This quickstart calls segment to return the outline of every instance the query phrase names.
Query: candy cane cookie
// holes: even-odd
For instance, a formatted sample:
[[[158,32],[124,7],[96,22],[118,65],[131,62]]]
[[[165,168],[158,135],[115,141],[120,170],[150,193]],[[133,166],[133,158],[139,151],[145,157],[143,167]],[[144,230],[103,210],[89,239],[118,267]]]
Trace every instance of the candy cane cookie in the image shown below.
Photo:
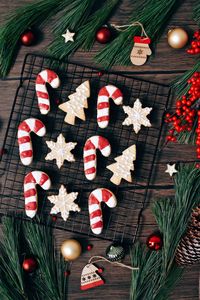
[[[109,112],[110,105],[109,101],[110,97],[114,102],[117,105],[121,105],[123,101],[123,96],[121,90],[113,85],[108,85],[103,87],[102,87],[99,92],[97,102],[97,122],[99,127],[101,128],[105,128],[108,126],[110,117]]]
[[[38,119],[34,118],[28,118],[20,123],[18,130],[17,136],[18,136],[19,151],[20,157],[22,164],[26,165],[30,165],[33,159],[33,154],[32,143],[30,133],[33,132],[37,135],[41,137],[43,137],[46,133],[46,128],[42,121]]]
[[[84,169],[85,175],[88,180],[93,180],[96,176],[97,159],[96,158],[96,150],[99,149],[101,153],[104,157],[108,157],[110,155],[111,151],[111,147],[109,141],[105,138],[101,136],[93,136],[88,139],[87,140],[85,144],[83,153],[84,163]]]
[[[32,171],[25,176],[24,181],[24,187],[25,207],[25,211],[27,216],[31,218],[32,218],[36,215],[38,206],[36,185],[40,185],[44,190],[46,190],[50,189],[51,185],[51,181],[49,177],[45,172],[39,171]]]
[[[105,202],[108,207],[113,208],[117,205],[117,200],[115,196],[110,190],[103,188],[98,188],[91,192],[89,196],[88,203],[89,214],[90,224],[91,229],[94,234],[99,234],[102,232],[103,228],[103,219],[101,206],[101,202]]]
[[[50,104],[49,95],[47,90],[46,83],[50,84],[51,87],[54,88],[54,89],[59,87],[60,85],[60,80],[58,76],[54,71],[47,69],[42,71],[37,75],[36,80],[36,85],[35,85],[37,97],[38,97],[38,106],[40,110],[41,114],[46,114],[49,112],[50,108]]]

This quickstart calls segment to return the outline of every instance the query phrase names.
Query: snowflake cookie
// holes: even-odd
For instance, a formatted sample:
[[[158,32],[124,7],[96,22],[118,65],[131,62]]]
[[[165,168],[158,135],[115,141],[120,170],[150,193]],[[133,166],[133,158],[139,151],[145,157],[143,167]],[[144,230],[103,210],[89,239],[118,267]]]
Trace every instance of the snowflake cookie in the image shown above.
[[[72,148],[73,150],[77,144],[77,143],[70,142],[68,143],[65,142],[65,139],[61,133],[58,137],[56,142],[50,141],[46,141],[47,145],[51,150],[51,152],[46,155],[45,160],[51,160],[56,159],[56,163],[59,169],[63,164],[65,159],[66,160],[70,162],[71,162],[75,161],[74,156],[71,152]]]
[[[48,197],[48,198],[52,204],[53,203],[54,205],[51,210],[50,214],[56,214],[61,213],[61,216],[64,220],[65,221],[68,219],[70,211],[79,212],[81,211],[80,207],[75,203],[74,202],[76,199],[78,195],[78,192],[73,192],[68,194],[66,189],[63,184],[61,186],[59,190],[59,194],[57,195],[53,195]]]
[[[128,125],[126,126],[133,125],[133,128],[136,134],[140,131],[142,125],[146,127],[151,127],[151,124],[148,118],[147,119],[147,115],[149,115],[152,109],[153,108],[148,107],[142,108],[142,105],[139,99],[137,99],[134,103],[133,107],[127,106],[123,106],[124,113],[125,112],[128,116],[121,125]]]

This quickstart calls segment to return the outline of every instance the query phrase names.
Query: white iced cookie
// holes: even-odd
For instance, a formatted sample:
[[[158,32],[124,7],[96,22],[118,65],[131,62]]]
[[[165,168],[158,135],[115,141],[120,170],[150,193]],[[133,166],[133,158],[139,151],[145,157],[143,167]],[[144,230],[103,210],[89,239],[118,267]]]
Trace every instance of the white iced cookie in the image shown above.
[[[50,212],[50,214],[56,214],[61,213],[61,216],[64,220],[65,221],[68,219],[70,211],[79,212],[81,211],[80,207],[75,203],[74,202],[76,199],[78,195],[78,192],[67,193],[67,191],[63,184],[60,188],[59,190],[59,194],[50,196],[48,198],[52,204],[54,204]]]
[[[136,134],[140,131],[142,125],[146,127],[151,127],[151,124],[148,118],[147,119],[147,115],[149,115],[152,109],[153,108],[148,107],[142,108],[142,105],[139,99],[137,99],[134,103],[133,107],[127,106],[123,106],[124,113],[125,112],[128,116],[121,125],[128,125],[126,126],[133,125],[133,128]]]
[[[69,162],[71,162],[75,161],[74,156],[71,152],[71,150],[73,150],[77,144],[77,143],[70,142],[68,143],[65,142],[65,139],[61,133],[58,137],[56,142],[50,141],[46,141],[47,145],[51,150],[51,152],[46,155],[45,160],[51,160],[55,159],[58,167],[60,169],[63,164],[65,159],[66,160]]]
[[[66,113],[66,116],[64,120],[67,123],[73,125],[75,124],[75,119],[76,117],[84,121],[85,121],[85,115],[84,108],[88,108],[88,103],[87,98],[90,97],[90,85],[89,81],[85,81],[80,85],[76,88],[76,92],[68,96],[69,99],[70,100],[59,105],[59,108]]]
[[[136,146],[134,145],[130,146],[130,147],[123,151],[122,155],[115,158],[116,163],[110,164],[112,165],[107,166],[107,170],[108,169],[113,172],[113,175],[110,180],[112,182],[116,185],[118,185],[120,184],[122,179],[123,179],[129,182],[132,182],[132,178],[131,171],[135,170],[134,169],[134,165],[133,161],[137,160],[136,159]]]

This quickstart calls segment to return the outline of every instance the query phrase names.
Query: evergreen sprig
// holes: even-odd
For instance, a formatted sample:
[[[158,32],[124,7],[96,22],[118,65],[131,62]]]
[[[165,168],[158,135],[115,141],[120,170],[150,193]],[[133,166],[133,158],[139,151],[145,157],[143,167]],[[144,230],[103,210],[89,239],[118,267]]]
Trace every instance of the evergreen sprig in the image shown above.
[[[75,37],[75,41],[73,43],[69,43],[65,44],[62,40],[62,43],[60,37],[56,38],[54,42],[50,45],[49,49],[49,53],[57,58],[61,59],[66,58],[70,55],[74,53],[80,47],[85,50],[89,50],[92,47],[95,40],[95,34],[98,28],[105,24],[107,20],[111,13],[117,5],[118,4],[120,0],[106,0],[106,2],[102,4],[100,8],[89,16],[88,20],[85,20],[84,24],[80,27],[78,25],[74,27],[75,32],[77,32]]]
[[[132,16],[127,23],[131,24],[137,21],[143,24],[145,30],[154,43],[158,40],[162,32],[164,27],[175,9],[179,1],[175,0],[171,0],[167,1],[163,0],[149,0],[144,7],[138,6],[138,8],[134,8]],[[133,36],[140,34],[142,28],[136,27],[130,27],[118,34],[118,37],[114,39],[114,41],[105,47],[95,58],[96,61],[101,64],[105,68],[109,68],[115,65],[130,65],[130,54],[133,47]]]
[[[134,246],[131,252],[132,266],[138,266],[140,270],[132,272],[131,291],[131,299],[134,300],[146,299],[157,300],[164,300],[168,299],[172,289],[183,273],[183,268],[178,266],[175,262],[174,257],[175,259],[176,250],[181,239],[186,230],[193,206],[194,207],[199,203],[200,187],[200,170],[193,165],[182,165],[175,177],[175,194],[174,198],[160,199],[153,204],[152,210],[160,230],[163,236],[163,246],[162,250],[155,252],[148,249],[144,246],[140,244]]]
[[[5,77],[8,73],[10,69],[17,51],[21,34],[28,28],[36,25],[38,26],[44,23],[51,17],[57,13],[58,11],[63,9],[71,1],[67,0],[40,0],[40,1],[29,4],[19,8],[15,11],[8,17],[6,22],[0,29],[0,77]]]
[[[193,13],[193,17],[198,26],[200,27],[200,4],[199,0],[197,0],[194,6]]]
[[[64,274],[66,267],[66,263],[61,257],[56,255],[52,231],[52,227],[43,225],[38,218],[37,223],[33,222],[21,221],[12,217],[2,217],[4,239],[0,244],[0,294],[2,300],[26,300],[31,299],[36,300],[40,299],[51,300],[67,300],[67,278]],[[33,255],[36,257],[38,264],[38,268],[31,277],[22,271],[22,264],[25,253]]]

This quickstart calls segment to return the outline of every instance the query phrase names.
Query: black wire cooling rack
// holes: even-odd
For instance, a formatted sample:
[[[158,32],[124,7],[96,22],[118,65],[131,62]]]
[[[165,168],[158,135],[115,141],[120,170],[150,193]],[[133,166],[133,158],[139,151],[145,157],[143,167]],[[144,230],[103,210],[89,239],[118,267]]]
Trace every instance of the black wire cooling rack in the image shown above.
[[[63,62],[47,57],[29,54],[25,58],[21,74],[21,80],[16,95],[4,143],[6,154],[1,157],[1,168],[3,182],[0,200],[0,214],[7,214],[11,213],[28,219],[24,213],[23,183],[25,174],[33,170],[42,170],[48,174],[52,181],[52,189],[46,192],[38,187],[38,215],[45,219],[49,215],[52,204],[48,201],[47,196],[58,192],[60,185],[64,184],[69,192],[78,190],[79,194],[76,202],[81,208],[81,213],[70,213],[70,217],[65,223],[58,214],[57,220],[53,223],[55,227],[78,233],[92,235],[89,224],[88,205],[88,196],[90,192],[99,187],[105,187],[113,191],[118,200],[117,208],[111,209],[103,206],[104,226],[103,233],[97,237],[105,239],[131,243],[134,242],[138,231],[141,213],[148,195],[148,189],[150,182],[154,163],[162,128],[163,115],[170,96],[170,90],[168,86],[163,85],[107,72],[100,76],[99,70],[71,63]],[[132,106],[134,101],[138,98],[142,101],[143,107],[148,106],[153,108],[150,116],[152,127],[148,128],[143,127],[139,134],[135,134],[131,126],[121,126],[126,116],[121,106],[111,105],[111,120],[109,126],[105,129],[101,129],[97,126],[96,117],[96,103],[99,89],[106,84],[114,84],[122,90],[124,98],[124,104]],[[43,121],[47,128],[47,135],[43,138],[39,138],[34,135],[32,137],[34,153],[34,162],[29,166],[23,166],[20,160],[17,139],[17,129],[20,122],[29,117],[35,117]],[[91,87],[91,96],[89,102],[89,107],[86,111],[86,122],[76,119],[75,127],[63,122],[65,115],[58,107],[58,103],[65,102],[69,94],[73,93],[77,86],[89,79]],[[97,134],[102,135],[108,139],[112,147],[112,153],[109,158],[98,157],[97,178],[91,182],[84,177],[82,153],[84,144],[87,138]],[[118,188],[110,182],[111,173],[105,166],[114,162],[114,158],[120,155],[122,151],[133,144],[137,146],[137,158],[135,165],[133,185],[123,182]],[[60,87],[54,91],[50,90],[51,100],[51,112],[45,116],[40,114],[37,104],[37,98],[35,90],[35,80],[38,73],[45,68],[53,69],[59,76],[62,83]],[[77,142],[78,146],[73,152],[76,158],[74,163],[65,162],[59,171],[54,161],[45,161],[45,157],[49,150],[46,145],[45,140],[55,140],[61,132],[68,141]]]

